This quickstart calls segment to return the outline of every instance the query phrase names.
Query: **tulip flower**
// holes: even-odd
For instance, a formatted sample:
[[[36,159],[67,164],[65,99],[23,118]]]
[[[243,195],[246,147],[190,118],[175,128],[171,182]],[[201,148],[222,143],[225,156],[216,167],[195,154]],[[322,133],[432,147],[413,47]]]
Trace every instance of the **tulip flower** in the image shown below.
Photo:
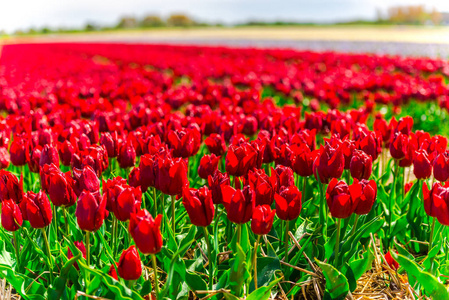
[[[273,170],[272,168],[271,172],[276,174],[277,179],[277,183],[278,189],[282,188],[283,187],[287,187],[295,184],[293,171],[291,168],[280,165]]]
[[[225,168],[229,175],[235,176],[239,177],[247,174],[250,169],[256,167],[257,162],[258,158],[258,151],[252,146],[248,143],[244,143],[240,146],[230,145],[225,161]]]
[[[129,225],[129,231],[134,240],[137,247],[142,253],[146,255],[151,254],[156,254],[160,252],[163,243],[161,234],[160,230],[160,226],[162,218],[162,215],[158,215],[154,220],[151,215],[146,209],[142,209],[136,213],[131,214]]]
[[[251,228],[253,232],[257,235],[264,235],[268,234],[271,230],[273,224],[274,216],[276,212],[276,210],[271,210],[270,206],[268,205],[258,205],[260,206],[256,206],[253,212],[251,224]]]
[[[177,157],[187,158],[196,154],[200,148],[201,142],[201,134],[197,128],[193,128],[191,129],[187,129],[179,131],[170,131],[168,135],[168,139],[169,143],[174,150],[173,153],[174,156]]]
[[[10,160],[10,155],[8,152],[7,148],[3,147],[0,147],[0,169],[4,169],[8,168],[11,161]]]
[[[77,199],[76,195],[73,189],[74,182],[69,173],[55,172],[49,176],[47,190],[50,197],[51,202],[56,206],[68,207],[75,204]]]
[[[369,213],[376,199],[377,195],[377,186],[375,180],[367,180],[363,179],[359,181],[358,179],[354,179],[354,181],[349,187],[350,194],[354,203],[357,203],[357,205],[354,212],[358,215],[364,215]]]
[[[72,159],[73,154],[77,153],[76,152],[76,150],[74,146],[67,140],[66,139],[63,143],[59,144],[59,157],[61,161],[64,166],[70,166]]]
[[[124,189],[124,188],[127,184],[126,179],[124,179],[118,176],[113,178],[106,181],[103,180],[103,197],[105,197],[107,202],[106,207],[107,211],[113,211],[113,207],[117,204],[114,203],[118,200],[117,199]]]
[[[116,265],[115,263],[113,264],[111,265],[109,269],[108,274],[110,276],[116,280],[118,281],[119,280],[118,277],[116,269]],[[115,267],[114,265],[115,264]]]
[[[224,154],[226,151],[226,144],[222,136],[218,134],[214,133],[207,137],[204,141],[204,142],[208,149],[210,153],[217,155],[215,156],[220,156]]]
[[[76,216],[78,225],[80,229],[85,231],[92,232],[97,231],[101,226],[106,216],[106,201],[107,201],[105,197],[96,196],[88,190],[84,190],[79,197],[77,204],[75,215]]]
[[[119,149],[119,145],[117,132],[113,132],[112,134],[108,132],[101,133],[100,144],[104,146],[107,151],[108,157],[110,158],[114,158],[118,156]]]
[[[59,157],[58,150],[53,145],[47,144],[43,147],[39,162],[39,166],[41,167],[48,163],[48,165],[55,164],[58,168],[59,166]]]
[[[341,146],[335,149],[327,141],[324,147],[320,148],[320,152],[319,156],[315,160],[313,169],[314,169],[315,178],[318,180],[318,175],[321,182],[325,184],[329,183],[331,178],[340,178],[343,172],[344,168],[344,159]]]
[[[372,171],[372,158],[364,152],[359,150],[354,150],[352,160],[351,158],[350,168],[351,176],[356,179],[369,179],[370,176]]]
[[[436,157],[433,164],[433,172],[435,179],[442,182],[446,182],[449,178],[449,152],[447,151],[446,151],[442,153],[436,156]]]
[[[274,195],[278,189],[278,183],[276,173],[272,172],[271,176],[266,175],[264,171],[260,169],[255,169],[255,171],[250,171],[246,181],[246,185],[250,185],[256,193],[256,206],[261,205],[271,205],[274,199]]]
[[[23,222],[22,215],[21,211],[18,205],[11,199],[5,199],[1,204],[1,223],[4,228],[8,231],[14,232],[15,231],[19,229]]]
[[[423,182],[423,197],[424,207],[426,214],[430,217],[436,217],[435,198],[436,197],[442,198],[440,196],[440,195],[444,190],[443,186],[438,182],[434,183],[430,191],[428,187],[427,183]]]
[[[385,254],[385,258],[386,262],[389,266],[391,268],[394,270],[395,270],[399,269],[399,265],[397,261],[392,257],[390,251],[389,251]]]
[[[95,172],[91,166],[86,166],[82,169],[73,169],[74,185],[74,190],[78,198],[84,190],[88,191],[91,193],[95,193],[99,192],[100,186],[100,182]]]
[[[364,134],[358,139],[357,144],[358,149],[362,150],[364,152],[370,156],[371,156],[372,160],[375,161],[381,152],[382,148],[382,142],[381,137],[376,134],[376,132],[370,132],[366,134]]]
[[[34,148],[27,158],[29,170],[34,173],[38,173],[40,165],[39,166],[40,159],[42,152],[42,147],[38,146]]]
[[[413,172],[416,178],[420,180],[422,179],[426,179],[430,177],[432,173],[432,168],[431,159],[425,150],[422,149],[417,151],[413,159]]]
[[[47,226],[51,223],[52,219],[52,211],[51,207],[50,202],[47,196],[43,191],[39,191],[34,198],[28,198],[26,201],[26,212],[27,218],[33,228],[43,228]]]
[[[311,151],[309,147],[305,144],[300,145],[302,146],[296,147],[292,147],[293,151],[292,168],[295,173],[302,177],[307,177],[313,175],[313,165],[314,161],[318,155],[318,151]]]
[[[85,259],[87,258],[86,249],[86,248],[83,242],[81,241],[75,241],[74,244],[76,247],[77,248],[81,251],[82,255]],[[74,257],[72,252],[69,247],[68,249],[67,256],[69,260]],[[79,269],[79,267],[77,263],[75,261],[74,266],[78,271]]]
[[[276,213],[278,217],[282,220],[288,221],[295,220],[299,215],[301,211],[301,207],[302,203],[301,202],[302,194],[296,186],[292,185],[287,187],[282,187],[279,194],[275,194],[274,198],[276,203]]]
[[[214,174],[208,177],[208,182],[209,188],[211,192],[212,198],[213,203],[217,205],[223,203],[223,196],[221,188],[222,185],[230,185],[230,181],[229,177],[227,173],[222,173],[218,170],[216,170]]]
[[[150,154],[146,154],[141,156],[140,165],[139,163],[140,181],[140,185],[143,193],[147,191],[149,187],[154,187],[155,185],[156,177],[155,171],[156,161],[156,157]]]
[[[188,214],[192,224],[196,226],[203,227],[210,225],[213,219],[214,215],[214,207],[212,199],[212,195],[207,187],[203,187],[199,189],[193,189],[185,187],[183,190],[183,204]]]
[[[138,253],[134,245],[129,247],[129,248],[123,251],[120,257],[117,269],[118,269],[118,273],[120,277],[126,280],[138,280],[142,273],[142,264]]]
[[[347,218],[354,212],[357,207],[357,202],[358,198],[351,198],[350,190],[347,184],[343,181],[339,181],[334,178],[329,184],[327,188],[326,195],[326,200],[332,216],[336,218]],[[361,193],[360,186],[355,185],[353,195],[360,195]]]
[[[408,137],[404,134],[400,133],[396,133],[398,134],[395,134],[390,145],[390,153],[393,158],[398,160],[403,159],[406,155],[407,150],[407,146],[409,142]]]
[[[187,166],[185,162],[180,158],[173,158],[167,157],[165,158],[159,157],[156,162],[155,171],[156,178],[155,185],[157,189],[168,195],[181,195],[183,187],[188,185],[187,170]]]
[[[245,186],[243,190],[237,189],[237,190],[228,185],[224,185],[220,188],[222,189],[223,201],[225,208],[227,212],[227,216],[230,221],[236,224],[242,224],[246,223],[251,219],[253,211],[255,207],[255,193],[253,189],[249,186]]]
[[[22,174],[19,181],[16,176],[10,172],[4,170],[0,170],[0,203],[6,200],[11,199],[16,203],[20,203],[23,198],[23,179]]]
[[[31,151],[29,141],[25,138],[17,136],[16,136],[11,144],[9,152],[10,153],[10,157],[11,163],[15,166],[22,166],[26,164],[27,162],[27,153]]]
[[[125,169],[129,168],[134,166],[136,161],[136,152],[131,142],[125,142],[119,149],[117,160],[119,163],[120,168]]]
[[[201,158],[200,163],[198,169],[198,176],[203,179],[206,179],[215,172],[218,168],[218,164],[221,158],[218,155],[218,157],[213,154],[209,155],[206,155]]]

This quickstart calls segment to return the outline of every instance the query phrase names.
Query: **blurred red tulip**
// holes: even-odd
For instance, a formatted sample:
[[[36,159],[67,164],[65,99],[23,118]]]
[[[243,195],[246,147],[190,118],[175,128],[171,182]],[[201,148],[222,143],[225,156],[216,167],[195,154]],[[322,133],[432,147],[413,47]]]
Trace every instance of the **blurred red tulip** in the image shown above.
[[[350,172],[352,177],[360,180],[363,179],[369,179],[370,176],[372,171],[372,158],[364,152],[360,150],[354,150],[350,165]]]
[[[20,209],[18,205],[12,200],[10,199],[6,199],[8,200],[4,200],[1,204],[1,223],[4,228],[8,231],[15,231],[19,229],[23,222],[22,214]]]

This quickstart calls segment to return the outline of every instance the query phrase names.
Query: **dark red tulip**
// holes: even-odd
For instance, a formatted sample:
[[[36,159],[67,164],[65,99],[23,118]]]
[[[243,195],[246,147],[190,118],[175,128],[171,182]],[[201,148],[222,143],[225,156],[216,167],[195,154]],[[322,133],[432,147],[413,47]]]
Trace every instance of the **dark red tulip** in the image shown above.
[[[183,204],[188,214],[192,224],[196,226],[206,227],[211,224],[215,212],[211,193],[207,187],[203,187],[199,189],[194,189],[186,187],[183,190]]]
[[[81,251],[83,258],[87,259],[86,249],[84,243],[81,241],[75,241],[74,244],[76,247],[77,248]],[[69,260],[74,257],[72,252],[69,247],[68,249],[67,256]],[[78,271],[79,269],[79,267],[77,263],[75,261],[74,266]]]
[[[106,197],[106,201],[107,201],[106,207],[108,211],[113,211],[113,207],[117,204],[114,203],[116,202],[118,197],[124,189],[124,188],[127,184],[126,179],[124,179],[120,177],[114,177],[116,178],[109,179],[106,181],[103,180],[102,184],[103,188],[103,197]]]
[[[136,161],[136,152],[132,143],[128,142],[126,142],[120,147],[119,152],[117,158],[117,160],[119,163],[120,168],[126,169],[134,166]]]
[[[296,186],[292,185],[287,187],[282,187],[279,194],[275,194],[276,209],[276,213],[278,217],[282,220],[288,220],[286,221],[295,220],[300,215],[302,204],[302,194]]]
[[[342,151],[345,163],[344,164],[344,169],[348,170],[350,169],[350,165],[353,154],[353,153],[356,149],[356,144],[354,141],[347,139],[345,139],[342,144],[341,147],[342,147]]]
[[[400,133],[396,133],[393,138],[391,143],[390,144],[390,153],[393,158],[398,160],[403,159],[406,155],[408,143],[409,142],[408,137],[404,134]]]
[[[47,144],[43,147],[39,162],[39,166],[41,167],[47,164],[49,165],[54,164],[58,167],[59,167],[59,155],[57,150],[55,146],[48,144]]]
[[[128,221],[133,213],[137,213],[140,209],[142,201],[142,194],[139,187],[136,188],[124,185],[119,187],[120,191],[115,201],[110,201],[112,210],[111,210],[119,221]],[[107,197],[106,202],[108,202],[109,197]]]
[[[41,190],[32,198],[27,198],[26,203],[26,215],[28,220],[33,228],[43,228],[47,226],[51,223],[52,217],[52,210],[50,202],[46,194]]]
[[[141,156],[141,158],[139,166],[140,177],[140,181],[142,192],[146,192],[147,191],[149,187],[154,187],[156,178],[155,179],[156,174],[155,169],[156,161],[156,157],[150,154],[146,154]]]
[[[246,185],[250,185],[256,194],[256,206],[263,205],[270,205],[273,203],[275,194],[278,189],[278,182],[277,177],[275,172],[272,172],[271,176],[268,176],[263,170],[259,169],[255,169],[255,171],[249,171],[245,186]]]
[[[118,277],[116,269],[116,265],[114,262],[115,266],[113,265],[111,265],[109,271],[108,270],[108,275],[115,279],[116,280],[118,280]]]
[[[386,262],[389,266],[391,268],[394,270],[395,270],[399,269],[399,265],[397,261],[392,257],[390,251],[389,251],[385,254],[385,258]]]
[[[433,192],[432,199],[433,203],[430,204],[431,206],[433,205],[430,210],[434,210],[435,215],[438,220],[442,225],[449,226],[449,188],[447,184],[445,184],[445,185],[438,188],[434,194]],[[425,203],[425,207],[429,204]]]
[[[212,198],[213,203],[217,205],[223,203],[223,197],[221,187],[223,185],[230,185],[230,179],[227,173],[221,173],[218,169],[214,174],[208,177],[208,184],[211,192]]]
[[[288,187],[295,184],[294,176],[294,172],[291,168],[280,165],[273,170],[272,168],[271,172],[276,174],[278,183],[277,186],[279,190],[283,187]]]
[[[145,208],[136,213],[131,215],[129,226],[129,231],[138,249],[145,255],[158,253],[161,249],[163,244],[162,237],[160,230],[160,226],[162,218],[162,215],[158,215],[154,220],[149,212]]]
[[[172,158],[168,157],[164,158],[160,157],[157,161],[156,170],[156,188],[168,195],[181,195],[183,186],[188,186],[189,182],[187,176],[187,166],[184,160],[180,158]]]
[[[88,190],[84,190],[79,197],[77,204],[75,215],[76,215],[78,225],[81,230],[92,232],[98,230],[102,225],[107,213],[106,208],[106,198],[102,197],[97,197]]]
[[[10,172],[5,170],[0,170],[0,203],[6,200],[11,199],[16,203],[20,203],[23,198],[23,178],[21,174],[20,181],[16,176]]]
[[[314,161],[318,155],[319,151],[311,151],[310,148],[305,144],[300,145],[302,146],[296,147],[292,147],[293,151],[292,168],[295,173],[302,177],[307,177],[313,175],[313,165]]]
[[[423,150],[417,150],[413,159],[413,172],[416,178],[419,179],[426,179],[430,177],[432,173],[432,164],[431,162],[432,158],[427,154],[426,150],[421,149]]]
[[[403,133],[401,134],[409,135],[411,132],[413,125],[414,122],[412,117],[410,116],[405,116],[400,119],[397,124],[396,131]]]
[[[128,181],[129,185],[133,187],[140,187],[143,192],[146,192],[146,190],[143,191],[142,184],[140,168],[138,167],[134,167],[129,174]]]
[[[256,206],[253,212],[251,224],[251,229],[255,234],[260,235],[264,235],[268,234],[271,230],[276,210],[271,210],[270,206],[268,205],[259,205],[261,206]]]
[[[225,168],[229,175],[235,176],[239,177],[247,174],[250,169],[256,167],[258,158],[258,152],[251,144],[244,142],[240,146],[230,145],[228,150],[225,161]]]
[[[0,147],[0,169],[5,169],[9,167],[10,161],[10,155],[5,147]]]
[[[4,228],[8,231],[15,231],[19,229],[23,222],[22,214],[20,209],[18,205],[11,199],[6,199],[8,200],[4,200],[1,204],[1,223]]]
[[[123,251],[120,257],[118,265],[118,272],[120,277],[126,280],[138,280],[142,273],[142,265],[139,254],[134,246],[130,246],[128,249]]]
[[[77,199],[76,195],[73,189],[74,182],[70,175],[70,172],[66,173],[59,172],[55,172],[49,176],[49,180],[47,189],[51,202],[56,206],[68,207],[74,205]]]
[[[196,154],[198,151],[201,144],[201,133],[195,128],[190,129],[186,129],[179,131],[170,131],[168,135],[168,139],[169,143],[174,150],[173,153],[174,156],[177,157],[187,158]]]
[[[22,137],[16,136],[10,146],[10,151],[9,149],[11,162],[14,166],[22,166],[26,164],[27,162],[27,153],[31,152],[30,145],[28,139]],[[1,153],[0,156],[1,158]]]
[[[201,158],[200,163],[198,169],[198,174],[200,178],[206,179],[215,172],[218,168],[218,164],[221,158],[222,157],[218,157],[213,154],[209,155],[205,155]]]
[[[370,176],[372,171],[372,158],[364,152],[360,150],[354,150],[350,165],[350,172],[352,177],[359,180],[364,179],[369,179]]]
[[[117,132],[113,132],[112,134],[108,132],[101,133],[100,144],[104,146],[107,151],[108,157],[113,158],[117,157],[118,155],[119,149],[119,145]]]
[[[40,146],[36,146],[29,155],[28,159],[28,166],[30,171],[34,173],[39,173],[40,164],[39,166],[40,159],[42,152],[42,147]]]
[[[24,192],[23,199],[19,204],[20,209],[22,213],[22,216],[23,220],[28,220],[27,211],[27,207],[26,209],[27,203],[27,202],[29,199],[33,199],[35,198],[37,194],[31,191],[29,191],[25,193]]]
[[[74,190],[77,196],[80,196],[83,191],[88,191],[92,193],[96,193],[99,192],[100,182],[95,172],[91,166],[86,166],[81,170],[77,169],[73,169],[74,185]]]
[[[433,166],[433,172],[435,179],[442,182],[446,182],[449,178],[449,152],[445,151],[444,153],[438,154],[434,161]]]
[[[224,185],[226,186],[222,186],[223,202],[227,212],[227,216],[230,221],[236,224],[242,224],[247,223],[251,219],[255,205],[255,193],[250,186],[245,186],[243,190],[237,189],[237,190],[228,185]]]
[[[427,215],[431,217],[436,217],[437,215],[437,210],[435,206],[435,197],[436,197],[440,198],[440,194],[445,191],[443,187],[442,187],[441,183],[437,182],[433,184],[433,185],[430,191],[429,189],[426,182],[423,182],[423,198],[424,208]]]
[[[325,146],[320,149],[320,154],[316,159],[314,165],[314,170],[315,178],[318,179],[318,175],[321,182],[324,183],[329,183],[331,178],[340,178],[343,172],[344,168],[344,159],[341,146],[335,149],[327,141]]]
[[[349,190],[354,203],[358,203],[354,212],[359,215],[364,215],[369,213],[376,199],[377,195],[377,186],[375,180],[367,180],[363,179],[359,181],[358,179],[354,179],[354,182],[349,186]]]
[[[206,138],[204,142],[208,149],[210,153],[217,155],[215,156],[220,156],[224,154],[226,151],[226,144],[222,136],[218,134],[214,133],[212,134]]]
[[[76,152],[76,150],[74,146],[67,140],[66,139],[63,143],[59,144],[59,156],[61,161],[64,166],[70,166],[71,164],[73,154],[77,153]]]
[[[353,199],[351,196],[348,185],[343,181],[338,181],[336,178],[332,179],[327,188],[326,195],[326,200],[332,216],[336,218],[348,218],[355,210],[357,206],[357,202],[354,201],[358,199],[358,197]],[[358,195],[362,193],[359,186],[359,191],[354,190],[353,193]],[[356,185],[354,189],[358,188]]]

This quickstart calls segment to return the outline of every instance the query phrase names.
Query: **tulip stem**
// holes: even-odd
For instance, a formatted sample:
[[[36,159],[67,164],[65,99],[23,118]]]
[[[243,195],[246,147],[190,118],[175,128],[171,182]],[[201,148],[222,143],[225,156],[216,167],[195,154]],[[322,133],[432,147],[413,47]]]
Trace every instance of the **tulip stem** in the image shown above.
[[[351,235],[355,235],[354,234],[356,230],[357,225],[359,217],[358,213],[357,215],[356,213],[355,218],[352,230]]]
[[[171,196],[172,200],[171,202],[172,218],[172,228],[173,236],[175,236],[175,196],[173,195]]]
[[[433,219],[432,222],[430,235],[429,240],[429,246],[428,251],[430,252],[431,248],[432,250],[433,239],[435,224],[435,217],[431,218]]]
[[[48,257],[50,278],[50,284],[54,283],[53,282],[53,275],[52,270],[53,266],[51,253],[48,238],[45,229],[46,228],[41,228],[41,230],[43,234],[44,240],[44,244],[45,242]]]
[[[207,227],[202,227],[204,232],[204,235],[206,240],[208,255],[209,273],[209,284],[208,286],[209,290],[213,290],[213,269],[212,258],[212,254],[211,250],[212,250],[208,232]]]
[[[337,264],[338,263],[339,253],[340,236],[341,220],[340,218],[337,218],[336,230],[336,236],[335,251],[335,263],[333,264]]]
[[[304,177],[303,179],[303,183],[302,198],[303,204],[306,199],[306,195],[307,179],[309,177]]]
[[[157,267],[156,258],[155,254],[152,254],[152,261],[154,276],[154,288],[156,295],[156,300],[158,299],[159,295],[158,277],[157,272]]]
[[[21,265],[20,264],[19,252],[19,248],[16,234],[16,231],[13,231],[13,238],[15,251],[17,263],[17,266]]]
[[[156,195],[156,188],[154,187],[152,188],[153,192],[153,196],[154,212],[154,216],[157,216],[158,214],[157,204]]]
[[[258,235],[257,238],[254,248],[253,266],[254,272],[254,281],[255,291],[258,287],[257,278],[257,253],[259,245],[260,237],[262,236]]]
[[[63,207],[63,213],[65,224],[66,234],[68,237],[69,233],[69,226],[67,217],[66,208],[67,207]]]
[[[237,242],[240,246],[241,240],[241,224],[237,224]]]
[[[284,262],[288,263],[288,248],[289,226],[289,220],[286,220],[285,223],[284,244],[285,250],[285,255]]]
[[[90,233],[88,230],[86,233],[86,251],[87,263],[90,268]]]
[[[112,216],[113,220],[112,229],[112,243],[113,255],[114,259],[115,259],[117,247],[116,243],[117,239],[117,234],[118,230],[117,225],[118,227],[118,221],[116,217],[114,216]]]

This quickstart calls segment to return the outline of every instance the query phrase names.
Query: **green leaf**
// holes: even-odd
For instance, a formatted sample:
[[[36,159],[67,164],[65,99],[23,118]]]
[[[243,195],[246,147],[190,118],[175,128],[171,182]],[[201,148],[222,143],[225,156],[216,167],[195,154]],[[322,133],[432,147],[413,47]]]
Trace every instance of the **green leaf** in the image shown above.
[[[349,291],[349,286],[347,278],[335,268],[329,264],[315,260],[320,267],[326,280],[326,292],[330,294],[331,299],[337,300],[341,299],[345,299],[345,298]]]
[[[207,290],[208,288],[206,282],[202,279],[200,275],[196,274],[197,273],[187,271],[185,275],[185,278],[186,282],[192,291],[197,292],[195,291],[202,290]]]
[[[258,286],[260,287],[268,284],[272,279],[276,272],[276,271],[281,269],[280,261],[279,258],[275,257],[261,257],[257,259],[257,270]],[[254,291],[254,280],[252,280],[250,286],[250,291]]]
[[[273,281],[267,286],[262,286],[260,287],[256,290],[251,293],[246,299],[247,300],[266,300],[270,297],[271,293],[271,289],[277,284],[281,281],[282,277],[279,278]]]
[[[243,287],[246,279],[248,278],[249,274],[247,269],[246,256],[239,244],[236,244],[237,252],[231,266],[230,273],[230,288],[232,293],[238,297],[240,297],[243,293]]]
[[[60,276],[57,277],[52,288],[49,288],[48,293],[50,299],[60,299],[65,289],[67,281],[67,276],[69,272],[70,269],[77,260],[81,257],[81,253],[77,253],[79,254],[74,257],[73,257],[68,261],[66,262],[61,270]]]
[[[413,261],[406,257],[400,254],[395,253],[395,251],[390,251],[393,258],[398,262],[400,266],[404,268],[408,275],[414,277],[416,281],[420,283],[428,295],[433,299],[445,300],[449,300],[449,294],[445,286],[435,277],[431,274],[425,271]]]

